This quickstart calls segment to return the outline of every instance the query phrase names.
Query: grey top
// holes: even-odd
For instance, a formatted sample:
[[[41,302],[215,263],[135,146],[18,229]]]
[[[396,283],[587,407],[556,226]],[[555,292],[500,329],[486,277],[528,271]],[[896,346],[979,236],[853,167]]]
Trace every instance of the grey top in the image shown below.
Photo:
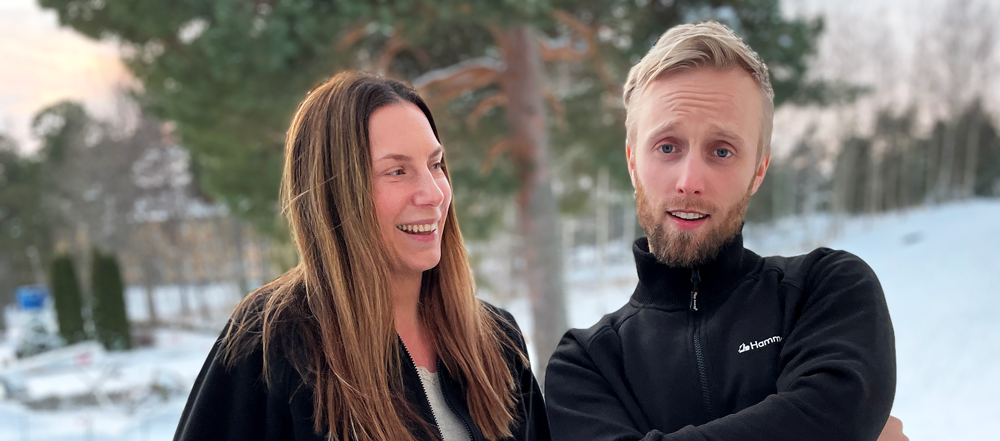
[[[417,366],[418,373],[436,421],[444,441],[468,441],[470,437],[464,425],[449,407],[445,401],[437,373],[433,373],[421,366]]]

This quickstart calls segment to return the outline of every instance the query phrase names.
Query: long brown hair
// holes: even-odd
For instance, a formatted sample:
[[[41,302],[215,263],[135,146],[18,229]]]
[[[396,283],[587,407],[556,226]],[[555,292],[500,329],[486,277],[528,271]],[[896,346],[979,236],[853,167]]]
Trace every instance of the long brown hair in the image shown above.
[[[415,427],[405,418],[416,414],[402,396],[400,356],[389,281],[390,255],[382,242],[373,199],[369,120],[374,111],[386,105],[410,102],[422,110],[437,137],[437,129],[428,107],[412,88],[401,83],[359,72],[342,72],[312,90],[298,107],[286,136],[285,159],[280,200],[301,260],[297,266],[249,295],[237,309],[225,339],[225,360],[231,366],[258,344],[263,344],[265,380],[271,385],[268,360],[276,350],[287,358],[314,393],[314,429],[342,439],[413,440]],[[524,357],[503,331],[496,315],[475,298],[473,279],[452,203],[442,233],[440,263],[423,274],[419,310],[420,319],[430,332],[446,370],[466,386],[468,408],[475,423],[490,440],[511,436],[517,384],[503,353]]]

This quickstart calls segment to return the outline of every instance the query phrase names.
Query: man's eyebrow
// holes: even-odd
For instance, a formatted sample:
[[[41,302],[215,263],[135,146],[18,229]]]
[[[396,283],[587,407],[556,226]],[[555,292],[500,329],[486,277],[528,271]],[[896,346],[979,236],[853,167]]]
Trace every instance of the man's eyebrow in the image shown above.
[[[725,140],[739,143],[743,143],[743,138],[734,131],[726,127],[717,125],[712,128],[711,135],[715,137],[721,138]]]
[[[710,135],[728,141],[738,143],[744,142],[743,138],[734,131],[727,127],[715,124],[713,124],[711,130]],[[678,125],[677,121],[668,121],[663,123],[651,130],[646,138],[647,143],[648,142],[656,141],[666,133],[676,129]]]
[[[673,120],[674,121],[667,121],[652,129],[649,133],[646,138],[646,142],[656,141],[665,133],[674,130],[678,125],[677,121]]]

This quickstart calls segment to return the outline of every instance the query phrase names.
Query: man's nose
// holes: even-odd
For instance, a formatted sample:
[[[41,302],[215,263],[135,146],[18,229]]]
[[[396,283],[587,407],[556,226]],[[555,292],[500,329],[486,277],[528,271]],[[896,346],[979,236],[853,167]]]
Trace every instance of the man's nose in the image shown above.
[[[690,196],[701,195],[704,189],[706,166],[698,155],[693,152],[685,157],[679,165],[677,181],[676,182],[676,190],[678,194],[684,194]]]

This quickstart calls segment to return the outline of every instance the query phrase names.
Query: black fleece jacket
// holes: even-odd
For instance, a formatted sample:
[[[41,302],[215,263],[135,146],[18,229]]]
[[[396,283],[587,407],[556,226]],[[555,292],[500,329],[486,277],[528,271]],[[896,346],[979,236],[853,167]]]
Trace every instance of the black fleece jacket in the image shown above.
[[[888,418],[895,392],[895,354],[893,330],[881,286],[871,268],[851,253],[822,248],[798,257],[761,257],[743,247],[742,236],[735,237],[714,261],[695,269],[671,268],[661,264],[649,253],[646,237],[636,241],[633,247],[640,282],[626,306],[604,317],[592,328],[567,331],[550,360],[544,388],[553,440],[774,441],[788,440],[875,441]]]
[[[326,435],[313,432],[313,393],[303,382],[289,361],[278,353],[269,355],[274,383],[270,389],[264,385],[262,374],[263,352],[260,345],[230,370],[225,367],[222,357],[221,336],[208,356],[207,360],[195,382],[174,437],[174,441],[227,440],[252,441],[305,440],[316,441],[327,440]],[[511,350],[505,354],[517,382],[517,413],[512,440],[546,441],[550,439],[541,391],[530,369]],[[446,402],[470,432],[472,441],[485,441],[485,437],[473,421],[469,412],[462,382],[450,375],[439,359],[437,366],[442,390]],[[424,421],[434,427],[435,419],[414,364],[403,346],[401,363],[406,400]],[[501,319],[501,327],[526,354],[525,342],[513,317],[506,311],[487,304]],[[417,439],[433,439],[426,434],[418,432]]]

